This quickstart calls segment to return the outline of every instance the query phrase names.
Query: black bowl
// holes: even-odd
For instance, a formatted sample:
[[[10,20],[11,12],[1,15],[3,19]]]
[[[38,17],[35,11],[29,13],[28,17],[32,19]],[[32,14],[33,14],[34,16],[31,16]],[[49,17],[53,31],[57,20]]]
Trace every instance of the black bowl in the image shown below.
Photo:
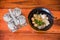
[[[40,7],[38,8],[36,8],[31,11],[28,16],[28,19],[30,24],[32,28],[38,31],[45,31],[49,29],[50,29],[53,24],[53,17],[51,13],[48,9]],[[34,26],[31,19],[33,16],[33,14],[40,14],[41,13],[42,14],[46,14],[49,19],[48,19],[50,23],[49,25],[42,29],[37,29],[39,28],[35,27]],[[37,13],[37,12],[38,12],[39,13]]]

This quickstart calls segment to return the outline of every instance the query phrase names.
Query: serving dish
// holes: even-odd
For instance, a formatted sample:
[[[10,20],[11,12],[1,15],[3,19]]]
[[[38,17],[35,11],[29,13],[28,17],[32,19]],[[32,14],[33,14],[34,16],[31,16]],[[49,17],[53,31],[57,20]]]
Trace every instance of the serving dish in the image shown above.
[[[39,7],[34,9],[29,13],[28,18],[28,20],[32,28],[38,31],[46,31],[52,27],[53,23],[53,16],[51,12],[46,8],[42,7]],[[32,24],[32,22],[31,18],[32,18],[34,14],[45,14],[47,15],[49,23],[51,23],[49,25],[42,29],[39,29]],[[37,12],[38,12],[39,13],[37,13]]]

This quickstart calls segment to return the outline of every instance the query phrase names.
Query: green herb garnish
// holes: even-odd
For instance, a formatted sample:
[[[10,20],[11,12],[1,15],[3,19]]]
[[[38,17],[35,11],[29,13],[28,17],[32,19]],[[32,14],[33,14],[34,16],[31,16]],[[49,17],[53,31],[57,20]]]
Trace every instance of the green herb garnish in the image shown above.
[[[42,22],[42,20],[38,20],[36,19],[33,21],[36,21],[34,22],[40,26],[46,23]]]

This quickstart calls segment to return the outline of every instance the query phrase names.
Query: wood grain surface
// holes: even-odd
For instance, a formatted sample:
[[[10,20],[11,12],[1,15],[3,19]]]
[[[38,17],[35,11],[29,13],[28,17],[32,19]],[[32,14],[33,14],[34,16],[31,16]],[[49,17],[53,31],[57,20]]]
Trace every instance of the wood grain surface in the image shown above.
[[[13,8],[17,7],[22,8],[29,8],[27,9],[31,8],[40,7],[45,7],[51,10],[55,10],[59,11],[60,9],[60,0],[56,1],[58,0],[1,0],[0,3],[0,8],[3,8],[1,9],[6,8]],[[13,7],[13,5],[14,5],[14,6]]]
[[[56,1],[58,0],[47,0],[49,1],[45,0],[0,0],[0,40],[60,40],[60,0]],[[28,21],[28,16],[30,12],[33,8],[35,8],[36,7],[45,7],[49,9],[52,13],[52,14],[55,18],[54,19],[54,23],[52,27],[47,31],[46,31],[42,32],[44,31],[37,32],[36,30],[32,29]],[[14,33],[11,32],[8,28],[7,24],[3,19],[4,14],[6,14],[7,13],[9,8],[13,9],[13,8],[17,7],[21,9],[22,11],[22,13],[26,18],[28,24],[24,27],[20,29],[19,29]]]
[[[31,28],[31,26],[29,25],[29,23],[27,24],[28,25],[18,30],[15,33],[13,33],[9,31],[7,24],[3,19],[3,15],[6,14],[8,12],[8,9],[0,9],[0,38],[1,40],[20,40],[21,39],[21,40],[24,40],[25,39],[25,40],[28,40],[30,38],[30,40],[53,40],[54,39],[54,40],[59,40],[60,39],[60,25],[59,24],[60,24],[60,22],[57,22],[58,19],[60,19],[60,11],[51,11],[54,17],[57,17],[57,19],[55,19],[55,22],[54,25],[48,31],[43,32],[41,31],[41,32],[37,32],[37,31]],[[28,18],[27,19],[29,13],[32,9],[22,9],[23,15],[25,16],[28,22]],[[59,23],[58,25],[57,23]],[[59,21],[60,21],[60,20]],[[16,36],[16,37],[15,36]]]

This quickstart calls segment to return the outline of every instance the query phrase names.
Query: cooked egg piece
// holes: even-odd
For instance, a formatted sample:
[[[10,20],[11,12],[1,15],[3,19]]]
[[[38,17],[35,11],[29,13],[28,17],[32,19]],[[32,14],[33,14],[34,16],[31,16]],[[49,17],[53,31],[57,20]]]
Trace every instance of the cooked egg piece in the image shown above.
[[[44,20],[42,21],[46,24],[44,25],[47,26],[50,24],[48,20]]]
[[[36,28],[41,29],[42,29],[42,26],[39,26]]]
[[[37,14],[32,15],[35,17],[37,17]]]
[[[33,25],[36,27],[39,25],[35,24]]]
[[[42,29],[46,27],[47,26],[41,25],[43,26],[38,26],[38,29]]]
[[[39,20],[42,20],[41,16],[39,14],[37,19]]]
[[[43,18],[41,19],[45,19],[46,17],[46,15],[45,14],[41,14],[39,15]]]
[[[48,20],[48,17],[45,18]]]
[[[31,20],[34,21],[34,18],[32,16]]]
[[[35,24],[34,20],[32,23]]]

